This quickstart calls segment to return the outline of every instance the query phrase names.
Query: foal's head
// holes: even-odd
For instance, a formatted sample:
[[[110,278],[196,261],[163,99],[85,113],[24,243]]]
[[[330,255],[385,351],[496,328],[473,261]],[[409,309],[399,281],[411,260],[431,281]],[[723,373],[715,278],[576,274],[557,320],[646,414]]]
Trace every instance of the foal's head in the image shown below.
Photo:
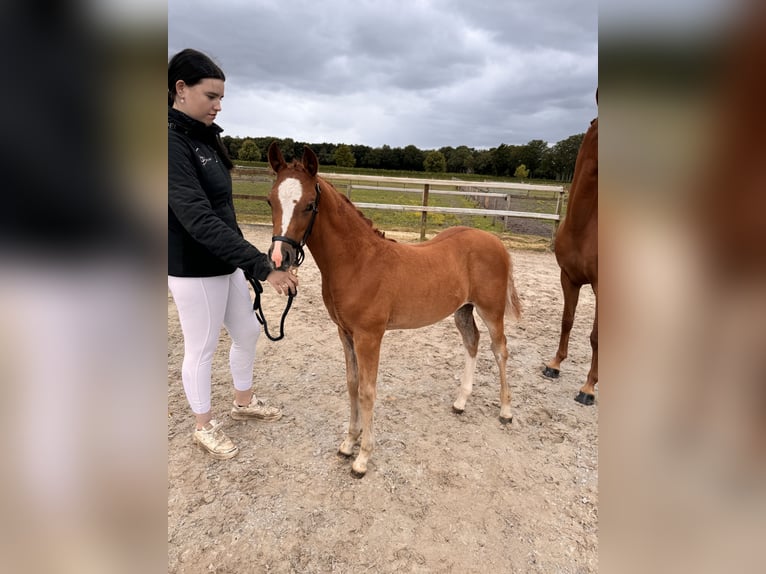
[[[300,265],[303,259],[303,247],[311,232],[316,215],[320,198],[320,192],[316,176],[318,169],[317,155],[306,145],[301,162],[295,160],[287,164],[276,142],[272,142],[268,149],[268,160],[271,167],[276,174],[276,179],[268,198],[272,213],[273,232],[272,243],[268,253],[272,267],[279,270],[285,270]]]

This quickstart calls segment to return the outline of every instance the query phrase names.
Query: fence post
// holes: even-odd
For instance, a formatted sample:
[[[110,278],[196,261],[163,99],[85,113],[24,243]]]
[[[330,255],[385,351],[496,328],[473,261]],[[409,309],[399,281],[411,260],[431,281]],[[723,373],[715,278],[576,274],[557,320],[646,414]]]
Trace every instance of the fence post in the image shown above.
[[[421,214],[421,221],[420,238],[420,242],[425,240],[426,229],[427,211],[423,211]],[[422,206],[427,207],[430,188],[430,185],[426,183],[424,187],[422,199]]]
[[[346,195],[348,199],[351,199],[351,188],[352,190],[351,180],[348,180],[347,182]]]

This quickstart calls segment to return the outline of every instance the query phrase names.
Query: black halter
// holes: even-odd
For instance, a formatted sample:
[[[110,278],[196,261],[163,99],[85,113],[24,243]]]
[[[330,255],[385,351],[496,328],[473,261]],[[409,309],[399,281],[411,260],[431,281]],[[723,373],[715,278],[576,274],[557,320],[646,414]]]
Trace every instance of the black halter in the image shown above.
[[[254,290],[255,296],[253,307],[257,320],[264,326],[264,332],[269,339],[273,341],[278,341],[284,338],[284,324],[287,314],[291,307],[295,295],[288,293],[288,301],[281,317],[280,326],[280,334],[275,337],[269,333],[267,322],[263,312],[260,300],[260,295],[263,290],[262,285],[255,279],[247,277]],[[311,219],[302,239],[299,243],[288,237],[284,236],[272,236],[272,242],[279,240],[287,243],[296,249],[296,259],[295,266],[298,267],[303,263],[305,256],[303,248],[311,233],[318,210],[318,206],[321,190],[318,182],[316,185],[316,198],[313,206]]]
[[[305,256],[303,248],[305,245],[312,231],[315,220],[318,211],[318,207],[321,191],[318,181],[315,186],[316,192],[316,197],[313,205],[311,219],[304,233],[303,237],[299,243],[292,239],[286,236],[272,236],[272,243],[276,241],[282,241],[287,243],[296,250],[296,259],[295,266],[298,267],[303,263]]]

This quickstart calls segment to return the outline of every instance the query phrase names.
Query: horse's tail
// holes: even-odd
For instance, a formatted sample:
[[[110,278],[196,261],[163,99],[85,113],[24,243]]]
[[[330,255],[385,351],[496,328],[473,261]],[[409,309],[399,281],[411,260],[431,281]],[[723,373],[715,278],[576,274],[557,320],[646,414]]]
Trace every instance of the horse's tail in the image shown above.
[[[515,287],[513,276],[513,266],[509,256],[509,266],[507,288],[507,299],[506,312],[510,312],[517,321],[521,318],[522,309],[521,302]]]

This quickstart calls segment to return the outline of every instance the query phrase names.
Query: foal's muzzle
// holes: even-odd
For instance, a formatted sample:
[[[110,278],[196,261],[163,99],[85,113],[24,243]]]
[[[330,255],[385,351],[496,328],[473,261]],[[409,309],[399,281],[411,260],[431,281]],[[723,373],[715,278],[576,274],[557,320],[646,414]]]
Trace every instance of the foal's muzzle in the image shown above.
[[[304,257],[303,247],[299,243],[288,237],[284,236],[274,236],[268,252],[268,256],[273,269],[282,271],[286,271],[293,267],[297,267],[302,264]]]

